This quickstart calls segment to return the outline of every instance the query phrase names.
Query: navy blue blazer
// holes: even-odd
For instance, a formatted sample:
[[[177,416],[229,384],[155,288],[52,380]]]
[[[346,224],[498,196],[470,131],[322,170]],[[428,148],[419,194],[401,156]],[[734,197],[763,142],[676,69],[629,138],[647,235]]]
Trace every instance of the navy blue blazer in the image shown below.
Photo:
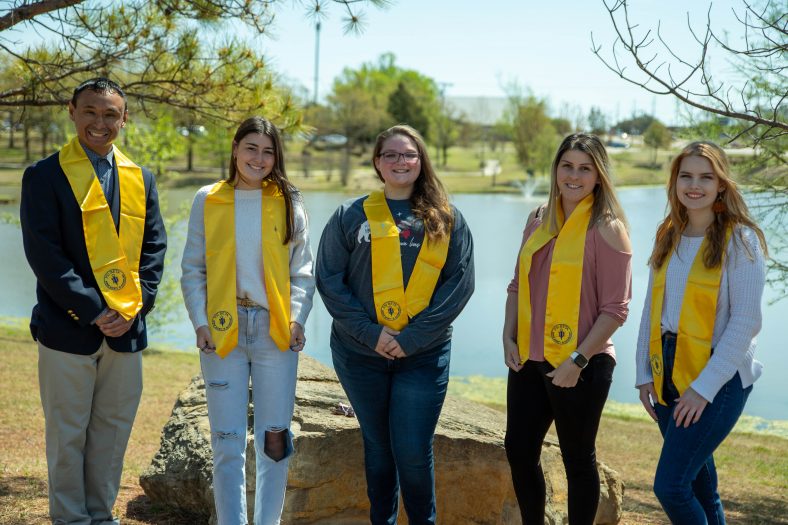
[[[107,305],[93,275],[84,238],[81,210],[59,162],[59,152],[28,167],[23,174],[20,213],[24,248],[27,259],[37,279],[37,303],[32,312],[30,327],[33,338],[49,348],[74,354],[89,355],[98,350],[105,336],[92,322],[103,312]],[[157,191],[153,174],[146,169],[142,169],[146,196],[146,215],[139,270],[143,306],[127,333],[117,338],[106,338],[111,349],[121,352],[134,352],[142,350],[147,346],[145,316],[153,307],[158,287],[162,276],[166,246],[166,234],[159,208]]]

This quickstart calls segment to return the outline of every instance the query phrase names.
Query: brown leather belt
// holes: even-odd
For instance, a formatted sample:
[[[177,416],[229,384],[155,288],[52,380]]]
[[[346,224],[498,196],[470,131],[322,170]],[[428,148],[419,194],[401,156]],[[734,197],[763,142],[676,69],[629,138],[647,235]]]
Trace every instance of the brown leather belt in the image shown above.
[[[237,298],[237,304],[240,306],[248,308],[259,307],[261,307],[261,305],[247,298]]]

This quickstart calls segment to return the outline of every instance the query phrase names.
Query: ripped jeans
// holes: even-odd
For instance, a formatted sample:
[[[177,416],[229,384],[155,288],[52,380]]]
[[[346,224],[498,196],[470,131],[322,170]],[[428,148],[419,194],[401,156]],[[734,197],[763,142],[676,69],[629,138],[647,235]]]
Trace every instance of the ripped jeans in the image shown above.
[[[285,497],[289,459],[293,451],[290,425],[293,413],[298,360],[298,354],[291,351],[280,352],[269,336],[269,312],[259,307],[246,308],[238,306],[238,346],[222,360],[217,354],[200,353],[201,369],[205,380],[213,459],[213,487],[218,525],[247,525],[245,466],[246,436],[248,422],[249,382],[251,377],[256,461],[256,487],[254,501],[254,525],[279,525]],[[284,432],[284,451],[275,452],[266,448],[266,434],[273,438]]]

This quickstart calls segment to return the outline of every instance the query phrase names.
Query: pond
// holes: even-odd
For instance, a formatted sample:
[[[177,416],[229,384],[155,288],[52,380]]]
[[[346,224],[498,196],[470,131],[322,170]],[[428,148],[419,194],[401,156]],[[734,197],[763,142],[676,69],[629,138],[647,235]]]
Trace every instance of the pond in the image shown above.
[[[465,194],[453,196],[453,201],[466,218],[474,236],[476,264],[476,292],[455,324],[451,369],[453,376],[481,375],[495,377],[506,376],[500,340],[507,285],[512,276],[525,219],[528,213],[541,202],[540,198],[489,194]],[[634,364],[635,344],[648,278],[646,263],[651,247],[656,226],[664,214],[665,197],[663,188],[628,188],[620,191],[619,196],[630,223],[633,248],[633,297],[628,321],[614,336],[618,362],[609,398],[621,402],[638,403],[637,392],[634,386]],[[755,356],[765,364],[763,376],[756,384],[745,410],[747,414],[773,419],[788,419],[788,403],[782,375],[788,368],[788,352],[784,351],[780,326],[788,319],[788,299],[769,305],[777,295],[767,288],[764,299],[763,327]],[[28,317],[34,303],[35,280],[25,261],[19,227],[12,224],[0,224],[0,244],[3,248],[3,269],[0,273],[0,288],[3,292],[0,316]],[[151,333],[151,344],[189,350],[194,349],[194,333],[178,294],[171,322],[156,326]],[[306,352],[326,364],[331,365],[329,346],[330,318],[316,293],[315,306],[306,327],[308,340]],[[343,194],[311,192],[304,196],[310,218],[312,248],[316,250],[322,228],[329,216],[348,196]],[[180,274],[180,253],[184,240],[185,222],[179,221],[170,230],[170,263],[166,270],[167,277],[177,279]],[[195,189],[179,189],[167,191],[167,206],[171,211],[190,204]],[[0,211],[18,216],[18,204],[0,205]],[[15,194],[19,188],[6,188],[0,193]]]

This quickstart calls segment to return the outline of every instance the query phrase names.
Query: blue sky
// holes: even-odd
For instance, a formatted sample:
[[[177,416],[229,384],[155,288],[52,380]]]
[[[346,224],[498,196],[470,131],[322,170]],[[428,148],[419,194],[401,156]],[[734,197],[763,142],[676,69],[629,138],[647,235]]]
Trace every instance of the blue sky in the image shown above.
[[[677,106],[672,96],[657,97],[627,83],[608,70],[591,51],[591,35],[609,51],[613,41],[613,26],[601,0],[528,1],[492,0],[485,2],[465,0],[396,0],[385,10],[365,8],[365,30],[360,36],[343,34],[342,9],[332,4],[321,28],[319,92],[321,98],[327,94],[335,77],[346,67],[354,68],[387,52],[395,53],[399,67],[415,69],[445,85],[448,96],[505,96],[503,86],[514,80],[532,89],[535,94],[549,99],[553,113],[557,115],[578,107],[586,113],[591,106],[600,106],[611,119],[628,117],[634,111],[651,113],[654,108],[658,117],[669,123],[676,123]],[[257,43],[277,72],[313,92],[315,39],[313,24],[304,17],[304,7],[295,2],[278,8],[274,36],[257,38]],[[709,3],[703,1],[651,0],[634,0],[630,16],[642,26],[655,28],[660,20],[662,34],[677,50],[688,52],[696,49],[687,28],[687,13],[698,27],[704,26]],[[731,9],[742,10],[739,0],[714,1],[711,16],[714,27],[740,31]],[[731,68],[721,58],[714,63],[721,75]]]

